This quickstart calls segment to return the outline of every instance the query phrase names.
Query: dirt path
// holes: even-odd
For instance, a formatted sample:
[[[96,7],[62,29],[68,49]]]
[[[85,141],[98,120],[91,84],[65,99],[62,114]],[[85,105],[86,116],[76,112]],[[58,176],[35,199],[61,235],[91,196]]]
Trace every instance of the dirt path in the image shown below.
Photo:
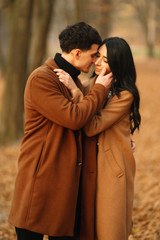
[[[142,124],[140,133],[135,135],[134,137],[136,141],[136,154],[137,170],[135,184],[135,196],[133,216],[133,233],[129,240],[139,239],[140,240],[160,240],[160,109],[159,105],[160,99],[160,60],[155,60],[148,59],[144,60],[140,60],[136,61],[138,79],[137,83],[140,90],[141,98],[141,106]],[[15,239],[14,228],[7,223],[7,218],[10,206],[12,196],[15,177],[17,169],[17,159],[19,151],[19,143],[1,148],[0,149],[0,239],[6,240]]]

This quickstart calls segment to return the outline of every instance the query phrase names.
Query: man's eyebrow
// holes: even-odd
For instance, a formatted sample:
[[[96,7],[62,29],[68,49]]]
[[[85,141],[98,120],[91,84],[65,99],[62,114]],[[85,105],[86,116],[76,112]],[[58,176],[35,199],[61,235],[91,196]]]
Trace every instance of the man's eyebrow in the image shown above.
[[[95,56],[97,53],[97,52],[90,55]]]

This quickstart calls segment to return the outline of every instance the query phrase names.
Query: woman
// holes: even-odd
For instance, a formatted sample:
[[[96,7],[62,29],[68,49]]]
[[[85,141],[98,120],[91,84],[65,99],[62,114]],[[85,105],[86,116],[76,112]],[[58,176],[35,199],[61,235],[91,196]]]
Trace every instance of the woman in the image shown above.
[[[129,46],[125,40],[117,37],[112,37],[104,40],[100,46],[96,57],[95,68],[95,75],[100,75],[105,68],[106,74],[112,72],[113,76],[113,79],[110,93],[102,110],[94,116],[92,120],[85,126],[84,130],[87,136],[98,136],[97,169],[97,182],[96,205],[96,240],[127,240],[131,231],[132,223],[131,225],[134,188],[135,164],[135,160],[132,151],[130,141],[130,134],[133,134],[136,129],[139,129],[141,118],[139,112],[139,99],[140,101],[138,90],[135,84],[136,80],[136,71],[131,51]],[[83,96],[67,73],[57,70],[60,79],[70,90],[73,96],[73,101],[80,101]]]

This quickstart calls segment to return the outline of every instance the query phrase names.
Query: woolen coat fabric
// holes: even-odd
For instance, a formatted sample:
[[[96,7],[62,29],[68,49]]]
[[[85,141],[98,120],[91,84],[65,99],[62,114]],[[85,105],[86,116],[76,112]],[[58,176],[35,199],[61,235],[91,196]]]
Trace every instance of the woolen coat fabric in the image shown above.
[[[120,97],[114,96],[109,99],[103,110],[101,110],[99,114],[95,116],[89,124],[85,127],[85,131],[88,136],[93,136],[99,133],[98,140],[98,148],[97,171],[97,181],[96,204],[96,240],[102,240],[106,239],[113,240],[127,240],[131,232],[132,222],[132,212],[134,193],[135,160],[131,149],[130,136],[130,111],[133,100],[133,95],[127,91],[122,91]]]
[[[25,134],[21,146],[21,150],[18,162],[18,172],[15,185],[15,189],[9,218],[9,222],[17,227],[44,234],[51,236],[73,236],[75,220],[77,200],[81,171],[81,167],[83,163],[82,152],[82,146],[81,129],[93,116],[95,112],[101,109],[108,94],[102,85],[96,84],[91,91],[82,102],[75,104],[71,102],[71,96],[68,90],[58,79],[53,69],[58,67],[53,59],[49,58],[46,63],[34,71],[30,76],[26,84],[24,101],[25,103]],[[77,78],[76,84],[80,87],[80,82]]]
[[[133,95],[127,91],[122,91],[119,98],[115,95],[109,99],[102,110],[85,126],[84,130],[88,137],[97,135],[98,139],[97,174],[97,183],[95,213],[95,230],[96,234],[95,239],[100,240],[127,240],[131,232],[132,222],[132,213],[134,193],[135,160],[131,149],[130,136],[130,111],[133,100]],[[74,92],[73,99],[75,102],[82,101],[83,97],[82,93],[78,89]]]

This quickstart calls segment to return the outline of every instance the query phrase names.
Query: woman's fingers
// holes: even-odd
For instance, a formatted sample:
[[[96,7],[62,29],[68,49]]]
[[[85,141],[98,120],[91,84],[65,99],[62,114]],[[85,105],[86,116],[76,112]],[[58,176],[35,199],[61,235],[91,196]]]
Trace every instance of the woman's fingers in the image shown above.
[[[57,76],[63,76],[61,75],[65,76],[65,74],[68,74],[66,72],[61,69],[54,69],[53,71],[55,72]]]
[[[54,69],[53,71],[55,72],[58,77],[65,80],[69,80],[70,76],[69,74],[61,69]]]
[[[68,75],[61,72],[57,72],[56,74],[59,78],[60,80],[60,78],[66,80],[68,79]]]
[[[59,81],[63,83],[64,83],[64,80],[60,78],[59,77]]]
[[[56,73],[57,77],[58,76],[60,82],[61,82],[67,87],[69,87],[69,74],[67,73],[62,72],[64,71],[59,71],[57,72]]]
[[[69,76],[69,74],[63,70],[61,69],[54,69],[53,71],[58,75],[63,74],[65,76]]]
[[[103,68],[100,74],[102,76],[104,76],[106,72],[106,68]]]
[[[73,89],[77,88],[77,87],[72,78],[68,73],[61,69],[54,69],[53,71],[55,72],[59,79],[69,90],[73,90]]]
[[[60,73],[65,72],[61,69],[53,69],[54,72],[62,72]]]

